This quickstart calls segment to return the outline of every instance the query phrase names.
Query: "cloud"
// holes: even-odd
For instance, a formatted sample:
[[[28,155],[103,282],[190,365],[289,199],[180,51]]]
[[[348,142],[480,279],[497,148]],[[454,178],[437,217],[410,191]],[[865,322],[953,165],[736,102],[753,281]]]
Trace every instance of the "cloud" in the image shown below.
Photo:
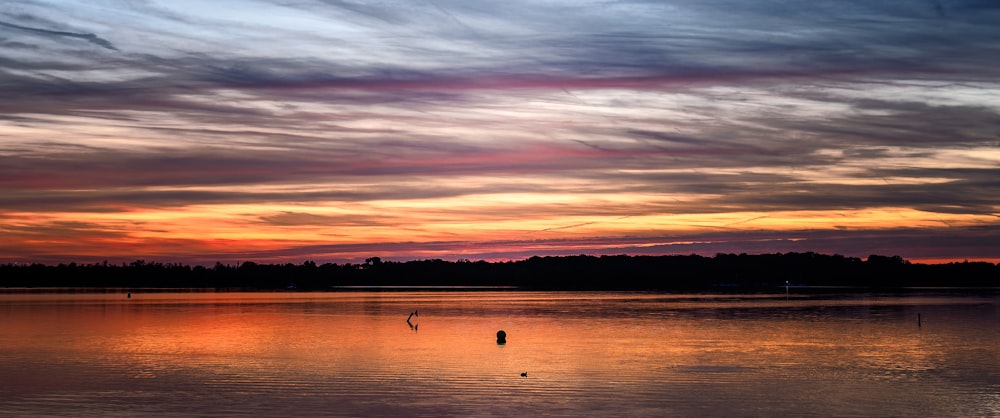
[[[683,251],[710,248],[681,242],[725,242],[724,236],[687,236],[684,228],[730,222],[686,219],[681,227],[650,222],[648,234],[674,243],[658,247],[654,241],[615,242],[635,231],[610,231],[609,218],[732,214],[746,220],[719,234],[756,229],[778,211],[802,212],[912,210],[921,225],[966,216],[982,219],[1000,208],[996,147],[1000,130],[998,9],[981,2],[872,3],[859,1],[796,4],[715,0],[696,2],[429,2],[256,1],[252,7],[228,9],[212,2],[164,7],[139,2],[111,10],[92,2],[38,2],[1,6],[3,40],[10,53],[0,58],[0,203],[0,213],[98,214],[125,219],[137,210],[212,211],[199,216],[276,234],[334,225],[426,233],[412,242],[385,234],[359,252],[382,248],[402,254],[407,245],[426,255],[479,246],[451,235],[431,236],[427,225],[481,225],[499,236],[548,229],[545,243],[502,241],[483,244],[476,254],[514,254],[518,245],[537,251]],[[275,242],[259,256],[298,256],[307,251],[352,252],[335,236],[330,244]],[[763,248],[802,248],[787,234],[760,226],[756,236],[725,241]],[[37,231],[78,230],[69,224],[39,223]],[[882,231],[894,237],[896,224]],[[85,41],[101,48],[80,49]]]
[[[149,256],[146,247],[155,248],[157,260],[178,260],[210,266],[219,261],[226,263],[242,260],[277,263],[305,261],[362,263],[365,258],[377,256],[390,260],[432,259],[517,260],[535,256],[632,254],[636,255],[693,254],[712,256],[718,253],[734,253],[815,252],[864,258],[871,254],[899,255],[908,260],[938,262],[946,259],[995,260],[996,255],[988,249],[1000,239],[1000,233],[996,226],[955,229],[904,228],[874,233],[870,231],[796,231],[777,233],[762,231],[756,232],[696,234],[633,238],[596,238],[584,240],[551,239],[541,240],[408,242],[293,246],[279,249],[256,250],[233,247],[239,242],[215,242],[203,243],[181,240],[164,241],[154,247],[150,244],[132,244],[138,251],[126,254],[120,260],[112,258],[112,262],[129,261]],[[98,254],[83,253],[68,257],[62,256],[52,257],[42,253],[25,256],[32,259],[54,262],[98,262],[108,258]],[[177,249],[196,249],[197,252],[187,252]]]
[[[933,175],[956,179],[938,183],[894,184],[887,180],[882,184],[851,185],[837,184],[813,184],[806,187],[799,183],[783,185],[752,187],[714,199],[708,199],[703,204],[709,206],[754,208],[762,211],[785,210],[846,210],[870,207],[905,207],[930,212],[976,214],[994,214],[1000,202],[995,193],[1000,186],[1000,182],[991,179],[1000,174],[996,169],[986,170],[939,170]],[[930,177],[931,173],[925,170],[899,170],[892,173],[910,178]]]
[[[23,26],[0,21],[0,26],[43,36],[60,38],[58,37],[81,39],[110,50],[119,51],[111,42],[92,33],[80,33],[64,31],[51,30],[47,29]]]

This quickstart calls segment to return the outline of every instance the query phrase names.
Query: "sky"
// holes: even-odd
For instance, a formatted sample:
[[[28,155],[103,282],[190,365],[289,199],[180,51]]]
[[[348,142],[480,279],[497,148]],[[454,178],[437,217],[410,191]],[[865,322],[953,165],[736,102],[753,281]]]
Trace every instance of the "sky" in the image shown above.
[[[433,259],[516,260],[536,255],[683,254],[814,252],[849,256],[896,255],[915,262],[1000,261],[1000,4],[989,0],[860,1],[694,0],[677,1],[263,0],[17,0],[0,3],[0,263],[115,262],[137,260],[209,265],[218,262],[359,262],[374,255],[387,260]]]

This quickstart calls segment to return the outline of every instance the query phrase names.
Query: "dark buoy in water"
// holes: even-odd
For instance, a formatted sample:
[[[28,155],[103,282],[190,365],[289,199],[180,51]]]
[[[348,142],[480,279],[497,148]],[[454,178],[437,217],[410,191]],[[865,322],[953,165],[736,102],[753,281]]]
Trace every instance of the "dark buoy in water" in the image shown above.
[[[506,335],[505,331],[501,330],[500,329],[497,333],[497,344],[505,344],[506,342]]]
[[[521,375],[521,377],[527,377],[528,375],[528,373],[526,372],[522,372]]]
[[[131,298],[131,294],[130,292],[126,295],[128,296],[126,297],[130,299]]]

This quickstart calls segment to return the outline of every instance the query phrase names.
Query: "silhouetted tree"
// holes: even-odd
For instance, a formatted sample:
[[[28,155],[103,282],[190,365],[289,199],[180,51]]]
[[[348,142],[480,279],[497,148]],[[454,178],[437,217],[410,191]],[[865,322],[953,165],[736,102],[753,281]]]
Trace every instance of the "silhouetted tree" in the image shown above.
[[[302,290],[321,290],[339,286],[375,285],[384,286],[422,285],[512,286],[527,289],[691,290],[722,290],[749,291],[772,288],[786,284],[857,286],[869,288],[896,288],[904,286],[1000,287],[1000,266],[985,261],[928,265],[911,263],[898,256],[871,255],[867,259],[808,253],[744,254],[716,254],[713,258],[698,255],[640,256],[612,255],[601,256],[533,257],[519,261],[495,262],[461,260],[455,263],[438,259],[397,262],[370,257],[362,264],[322,264],[309,260],[299,264],[260,264],[248,261],[232,266],[217,263],[211,268],[137,260],[119,265],[106,263],[90,264],[67,263],[54,266],[14,264],[0,265],[0,287],[185,287],[283,289],[294,283]]]

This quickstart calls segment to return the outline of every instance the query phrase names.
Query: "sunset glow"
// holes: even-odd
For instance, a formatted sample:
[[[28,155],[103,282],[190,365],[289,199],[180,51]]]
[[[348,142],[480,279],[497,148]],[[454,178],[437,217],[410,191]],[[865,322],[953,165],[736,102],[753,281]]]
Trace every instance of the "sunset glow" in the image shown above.
[[[1000,260],[1000,9],[980,2],[841,2],[833,3],[577,1],[491,3],[443,0],[423,3],[246,0],[237,2],[108,2],[46,1],[0,4],[0,263],[124,262],[139,259],[211,265],[216,262],[359,262],[374,255],[389,259],[518,259],[535,255],[598,254],[697,254],[811,251],[860,257],[872,254],[897,255],[912,261]]]

